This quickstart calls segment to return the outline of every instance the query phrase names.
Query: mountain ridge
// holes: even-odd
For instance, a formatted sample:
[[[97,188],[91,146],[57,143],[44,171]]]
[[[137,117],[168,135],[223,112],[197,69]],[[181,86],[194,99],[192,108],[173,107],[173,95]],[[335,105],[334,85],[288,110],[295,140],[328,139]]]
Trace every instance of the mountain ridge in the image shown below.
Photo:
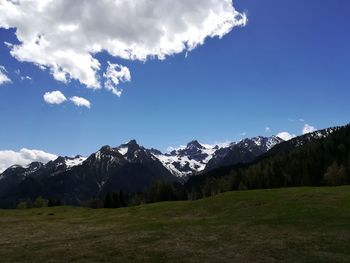
[[[184,182],[196,175],[206,174],[221,167],[236,165],[250,164],[266,155],[273,154],[275,147],[287,147],[295,148],[310,141],[329,136],[337,128],[331,128],[301,136],[287,142],[276,136],[266,137],[261,136],[243,139],[238,142],[233,142],[223,146],[202,144],[195,140],[191,141],[185,146],[167,153],[154,149],[148,149],[138,144],[136,140],[132,140],[117,147],[113,147],[106,145],[87,157],[78,156],[72,157],[60,157],[45,164],[34,162],[27,166],[23,167],[16,165],[9,168],[0,174],[0,207],[13,207],[18,200],[40,196],[57,198],[67,204],[78,204],[95,197],[101,197],[112,191],[122,191],[135,193],[144,191],[158,181],[171,182]]]
[[[116,147],[114,147],[107,145],[103,146],[97,151],[87,157],[77,155],[73,157],[63,156],[59,156],[54,160],[45,163],[41,163],[42,165],[53,164],[57,166],[61,165],[70,168],[80,165],[93,155],[98,155],[102,153],[116,157],[117,152],[129,161],[133,160],[135,154],[142,153],[156,158],[163,163],[164,166],[174,175],[180,177],[186,176],[203,171],[208,168],[207,166],[208,162],[212,159],[218,150],[226,149],[226,152],[235,145],[239,145],[241,141],[253,141],[259,138],[276,138],[276,136],[267,137],[259,136],[257,137],[247,138],[237,142],[231,142],[224,146],[203,144],[196,140],[189,141],[186,146],[178,148],[166,153],[164,153],[157,149],[152,148],[148,149],[139,145],[135,139],[133,139]],[[13,165],[7,169],[18,166],[24,168],[25,168],[31,165],[31,164],[23,166],[17,165]],[[269,150],[272,147],[268,147]]]

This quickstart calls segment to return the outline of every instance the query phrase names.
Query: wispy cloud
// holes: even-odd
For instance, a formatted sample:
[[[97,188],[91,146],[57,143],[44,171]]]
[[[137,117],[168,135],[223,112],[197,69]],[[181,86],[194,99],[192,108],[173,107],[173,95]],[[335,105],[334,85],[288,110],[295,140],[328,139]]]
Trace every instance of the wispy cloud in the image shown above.
[[[4,66],[1,66],[0,64],[0,85],[7,83],[10,83],[11,81],[9,77],[7,75],[7,71]]]
[[[32,78],[28,76],[22,76],[20,77],[22,81],[25,80],[32,80]]]
[[[292,118],[288,118],[288,121],[291,122],[306,122],[306,120],[302,118],[295,118],[297,119]]]
[[[119,84],[122,82],[127,82],[131,81],[131,75],[129,70],[127,67],[117,64],[113,64],[109,62],[108,61],[108,66],[106,71],[103,76],[106,80],[104,84],[105,88],[110,91],[117,96],[120,97],[122,93],[122,90],[118,88]]]
[[[31,77],[27,75],[23,75],[22,76],[21,71],[20,69],[16,69],[14,72],[22,81],[25,80],[32,80],[32,79]]]

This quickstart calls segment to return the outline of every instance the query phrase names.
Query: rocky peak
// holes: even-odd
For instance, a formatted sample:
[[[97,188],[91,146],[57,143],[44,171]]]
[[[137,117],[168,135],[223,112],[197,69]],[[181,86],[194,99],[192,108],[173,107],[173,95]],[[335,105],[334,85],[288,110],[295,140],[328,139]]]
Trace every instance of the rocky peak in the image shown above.
[[[44,165],[43,163],[39,162],[32,162],[29,166],[28,168],[32,170],[34,169],[35,170],[42,168]]]
[[[204,147],[196,140],[194,140],[192,141],[187,144],[187,148],[191,149],[195,148],[196,149],[204,149]]]
[[[129,142],[118,147],[118,149],[124,149],[127,151],[122,155],[125,155],[126,153],[127,156],[134,155],[135,152],[139,150],[140,150],[141,147],[138,144],[136,140],[130,140]]]
[[[127,144],[128,145],[138,145],[137,141],[134,139],[130,140]]]

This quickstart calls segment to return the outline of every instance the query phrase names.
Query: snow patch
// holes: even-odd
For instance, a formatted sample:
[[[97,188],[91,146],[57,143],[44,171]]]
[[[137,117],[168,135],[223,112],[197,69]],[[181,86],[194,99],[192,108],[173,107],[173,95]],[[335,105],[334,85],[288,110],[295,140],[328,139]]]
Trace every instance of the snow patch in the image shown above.
[[[119,153],[124,156],[125,155],[126,155],[128,151],[128,147],[122,147],[118,148]]]
[[[65,165],[66,163],[67,168],[70,168],[81,165],[81,164],[88,158],[84,157],[78,156],[80,157],[72,158],[67,158],[65,161]]]

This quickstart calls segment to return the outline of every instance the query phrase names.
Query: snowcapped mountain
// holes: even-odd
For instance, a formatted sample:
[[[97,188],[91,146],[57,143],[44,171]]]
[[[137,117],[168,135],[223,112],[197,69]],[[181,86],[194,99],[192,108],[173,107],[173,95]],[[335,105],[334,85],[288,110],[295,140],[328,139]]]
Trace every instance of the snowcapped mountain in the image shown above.
[[[188,143],[186,147],[183,147],[166,154],[164,154],[158,151],[153,152],[154,156],[158,158],[162,162],[165,167],[175,175],[181,177],[190,175],[204,170],[207,164],[214,154],[219,148],[218,146],[214,146],[201,144],[195,140]]]
[[[59,198],[68,204],[77,204],[112,191],[141,192],[157,181],[183,181],[192,175],[209,171],[221,167],[234,165],[240,163],[249,163],[257,158],[279,153],[328,136],[341,127],[336,127],[304,135],[283,143],[282,139],[276,136],[268,137],[257,137],[244,139],[238,142],[234,142],[223,145],[212,145],[202,144],[195,140],[191,141],[187,145],[174,150],[168,153],[163,153],[155,149],[148,149],[139,145],[134,139],[117,147],[105,146],[86,158],[81,156],[69,157],[60,157],[45,164],[36,162],[24,167],[16,165],[12,166],[0,174],[0,207],[13,207],[16,200],[23,198],[34,198],[38,196]]]
[[[127,164],[141,164],[154,173],[157,173],[168,178],[174,176],[179,178],[188,176],[221,166],[234,164],[238,162],[246,162],[250,161],[255,157],[267,151],[282,140],[276,137],[264,138],[266,137],[258,137],[250,139],[246,139],[236,143],[230,143],[225,146],[202,144],[195,140],[191,141],[185,146],[174,150],[169,153],[163,153],[155,149],[147,149],[141,146],[134,140],[114,148],[110,146],[104,146],[99,150],[88,157],[77,156],[73,157],[59,157],[55,160],[43,165],[39,163],[39,167],[35,170],[31,167],[24,167],[14,166],[0,176],[0,181],[12,169],[18,168],[16,171],[23,169],[23,175],[33,174],[49,174],[53,176],[76,168],[82,166],[89,170],[90,168],[100,175],[95,181],[101,189],[108,179],[107,176],[110,171]]]
[[[236,143],[231,143],[229,146],[217,149],[210,160],[208,162],[204,170],[208,171],[220,167],[234,165],[240,163],[248,163],[252,161],[257,157],[265,153],[275,146],[284,141],[280,138],[275,136],[269,137],[264,137],[261,136],[257,137],[244,139]]]
[[[31,194],[35,195],[37,194],[42,195],[42,191],[38,194],[41,183],[43,188],[50,188],[44,183],[49,177],[53,178],[75,167],[78,167],[86,158],[79,156],[74,157],[59,157],[55,160],[45,164],[38,162],[34,162],[26,166],[13,165],[2,173],[0,176],[0,196],[1,200],[0,204],[2,207],[13,206],[14,199],[24,196],[26,197]]]
[[[86,157],[83,157],[78,155],[74,157],[69,157],[65,156],[65,157],[60,156],[56,159],[47,163],[48,164],[42,164],[42,165],[41,169],[47,172],[48,171],[54,172],[55,173],[60,172],[71,169],[76,166],[78,166],[82,164],[86,159]]]
[[[8,177],[15,174],[23,179],[27,176],[34,174],[40,174],[45,172],[49,172],[53,173],[62,172],[70,169],[73,167],[81,165],[87,158],[81,156],[69,157],[61,157],[61,156],[56,159],[45,164],[38,162],[34,162],[28,165],[24,166],[14,165],[10,167],[6,170],[0,175],[0,180]]]
[[[176,176],[181,177],[186,177],[198,173],[214,169],[223,166],[233,165],[239,163],[245,163],[250,162],[260,155],[265,153],[277,144],[284,141],[277,136],[267,137],[259,137],[249,138],[236,142],[229,143],[223,146],[202,144],[195,140],[188,143],[187,146],[177,149],[169,153],[164,154],[158,151],[153,151],[154,156],[158,158],[169,171]]]

